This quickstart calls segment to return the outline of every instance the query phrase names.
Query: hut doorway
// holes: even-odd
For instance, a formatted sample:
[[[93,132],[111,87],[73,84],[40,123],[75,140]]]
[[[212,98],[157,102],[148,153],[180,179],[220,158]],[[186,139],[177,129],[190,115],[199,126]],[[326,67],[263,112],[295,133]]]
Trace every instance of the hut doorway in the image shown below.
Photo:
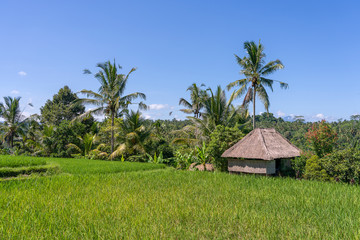
[[[275,162],[275,166],[276,174],[279,174],[281,167],[281,159],[276,159]]]

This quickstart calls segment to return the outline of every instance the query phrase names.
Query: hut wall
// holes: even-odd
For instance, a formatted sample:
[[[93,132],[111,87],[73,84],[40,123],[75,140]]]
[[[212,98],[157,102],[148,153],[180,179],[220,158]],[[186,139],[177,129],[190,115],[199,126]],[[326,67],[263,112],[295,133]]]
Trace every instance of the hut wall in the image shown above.
[[[228,171],[231,172],[242,172],[247,173],[268,174],[275,174],[276,170],[275,165],[275,160],[268,161],[266,160],[257,160],[237,159],[229,159],[228,162]]]

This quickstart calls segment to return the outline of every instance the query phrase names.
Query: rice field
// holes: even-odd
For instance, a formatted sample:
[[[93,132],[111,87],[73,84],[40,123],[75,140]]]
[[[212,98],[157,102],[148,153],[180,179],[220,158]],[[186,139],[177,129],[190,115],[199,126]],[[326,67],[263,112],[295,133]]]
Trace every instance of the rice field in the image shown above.
[[[177,171],[160,165],[143,163],[99,162],[91,160],[67,159],[50,159],[47,161],[59,164],[62,170],[62,174],[23,180],[13,180],[0,183],[0,239],[140,239],[240,239],[358,239],[360,235],[360,190],[358,186],[310,181],[302,181],[284,178],[262,177],[247,175],[231,175],[224,173],[195,172]],[[100,174],[96,173],[94,164],[98,166]]]
[[[4,167],[8,167],[12,168],[19,167],[33,166],[44,165],[46,164],[46,160],[43,158],[38,158],[22,157],[4,156],[0,156],[0,168]]]

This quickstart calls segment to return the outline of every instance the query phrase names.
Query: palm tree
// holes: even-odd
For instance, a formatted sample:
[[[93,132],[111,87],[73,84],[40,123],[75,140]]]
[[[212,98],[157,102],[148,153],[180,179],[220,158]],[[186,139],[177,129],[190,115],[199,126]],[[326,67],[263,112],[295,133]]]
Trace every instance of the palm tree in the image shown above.
[[[111,118],[111,154],[114,150],[114,118],[121,116],[128,111],[129,104],[133,104],[133,100],[140,98],[145,100],[147,96],[143,93],[137,92],[126,95],[124,94],[129,75],[137,69],[133,67],[127,75],[117,73],[123,67],[115,65],[115,59],[113,64],[109,61],[97,64],[97,67],[101,69],[93,76],[99,81],[101,85],[97,93],[90,90],[81,90],[80,93],[84,94],[88,97],[77,100],[84,104],[96,105],[96,108],[89,110],[77,118],[81,118],[87,116],[92,113],[97,114],[102,114],[104,113]],[[142,102],[136,104],[139,104],[139,108],[145,109],[148,107]],[[85,69],[84,74],[92,74],[89,70]]]
[[[232,103],[233,102],[235,93],[232,94],[228,101],[226,98],[225,90],[223,90],[219,85],[214,93],[210,87],[207,91],[211,94],[206,94],[202,101],[204,111],[201,118],[192,117],[188,117],[192,122],[194,124],[185,126],[182,130],[175,132],[180,132],[187,135],[184,137],[179,137],[174,139],[173,142],[175,144],[183,144],[194,145],[198,144],[202,141],[206,141],[217,125],[232,126],[238,123],[242,122],[246,122],[247,116],[247,109],[241,106],[239,107],[234,107]]]
[[[181,109],[180,111],[187,113],[193,113],[195,118],[199,118],[201,116],[201,112],[200,111],[203,107],[203,99],[205,94],[206,94],[204,90],[200,89],[196,84],[197,83],[193,83],[192,85],[188,87],[187,91],[190,91],[190,96],[191,102],[188,101],[183,98],[180,98],[179,103],[179,105],[182,105],[186,107],[186,109]],[[204,86],[203,84],[200,86]]]
[[[48,156],[54,151],[56,143],[56,139],[54,138],[54,134],[56,129],[54,125],[46,124],[45,123],[42,127],[40,142],[42,146],[42,149],[34,154],[37,155],[44,155]]]
[[[131,155],[142,153],[141,154],[147,153],[144,144],[145,140],[149,137],[151,133],[151,129],[146,129],[145,124],[145,119],[142,117],[140,112],[131,110],[130,113],[125,113],[125,119],[124,119],[121,127],[123,132],[121,139],[123,143],[119,145],[115,151],[110,155],[111,160],[112,159],[118,156],[123,155],[127,153]]]
[[[4,118],[4,122],[1,128],[2,132],[4,132],[4,136],[3,137],[4,139],[11,148],[13,148],[14,144],[14,138],[19,134],[17,133],[21,132],[24,125],[25,118],[22,113],[20,109],[20,101],[21,97],[17,97],[13,98],[9,96],[4,98],[5,105],[4,103],[0,103],[0,117]]]
[[[41,146],[40,141],[39,143],[41,133],[40,130],[41,127],[40,122],[40,116],[36,114],[34,114],[24,120],[22,126],[22,131],[19,132],[19,137],[20,137],[22,141],[23,149],[24,150],[34,153],[37,149],[41,148]]]
[[[94,146],[98,140],[97,134],[87,133],[82,137],[78,137],[81,142],[81,144],[77,145],[73,143],[68,144],[67,147],[68,148],[76,151],[85,157],[90,157],[91,155],[95,155],[97,159],[98,158],[103,158],[108,156],[107,152],[102,152],[101,149],[106,146],[103,144],[98,145],[95,149]]]
[[[270,88],[273,92],[273,88],[272,86],[274,81],[279,82],[281,88],[288,88],[288,84],[283,82],[265,78],[270,74],[280,69],[285,68],[280,60],[271,61],[266,64],[264,59],[266,56],[264,52],[264,48],[260,41],[258,45],[253,42],[254,41],[248,42],[248,41],[244,43],[244,48],[247,52],[247,56],[241,58],[235,54],[237,62],[242,68],[241,73],[245,75],[245,78],[235,81],[231,83],[227,86],[228,90],[234,87],[238,87],[240,88],[233,92],[235,93],[234,97],[236,98],[241,96],[245,94],[243,105],[248,104],[251,100],[253,103],[253,127],[255,130],[255,100],[257,95],[261,101],[262,101],[267,112],[270,104],[268,95],[264,87]]]
[[[248,111],[242,107],[234,107],[232,103],[235,98],[235,94],[234,92],[227,101],[226,97],[225,92],[219,85],[214,93],[210,87],[207,91],[211,93],[203,100],[204,112],[201,119],[193,118],[189,117],[201,131],[203,136],[209,136],[216,126],[222,124],[220,125],[228,126],[236,121],[237,117],[241,117],[241,113]]]

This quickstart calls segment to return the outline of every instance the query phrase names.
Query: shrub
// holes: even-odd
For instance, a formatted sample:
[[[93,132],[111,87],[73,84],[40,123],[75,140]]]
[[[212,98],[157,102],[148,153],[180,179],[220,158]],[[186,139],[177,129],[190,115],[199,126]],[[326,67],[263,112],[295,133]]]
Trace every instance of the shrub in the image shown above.
[[[165,159],[174,157],[174,154],[173,149],[168,143],[164,143],[157,147],[157,151],[159,155],[161,152],[164,158]]]
[[[227,160],[221,157],[224,151],[226,150],[240,140],[244,135],[241,130],[239,130],[237,126],[231,128],[220,125],[218,125],[215,129],[210,136],[210,141],[208,145],[207,151],[210,157],[211,161],[216,169],[222,171],[227,171]]]
[[[146,162],[146,155],[132,155],[128,157],[127,160],[131,162]]]
[[[336,180],[338,181],[350,183],[360,183],[360,151],[356,150],[350,147],[349,149],[338,151],[324,157],[322,163],[328,174]]]
[[[330,178],[326,171],[323,167],[321,163],[322,162],[320,158],[316,155],[311,156],[306,162],[304,176],[305,179],[318,180],[325,181],[330,179]]]
[[[291,161],[293,170],[294,170],[296,178],[300,178],[303,177],[304,171],[305,171],[306,161],[313,156],[312,155],[310,152],[304,152],[306,153],[302,153],[301,156],[297,157]]]

